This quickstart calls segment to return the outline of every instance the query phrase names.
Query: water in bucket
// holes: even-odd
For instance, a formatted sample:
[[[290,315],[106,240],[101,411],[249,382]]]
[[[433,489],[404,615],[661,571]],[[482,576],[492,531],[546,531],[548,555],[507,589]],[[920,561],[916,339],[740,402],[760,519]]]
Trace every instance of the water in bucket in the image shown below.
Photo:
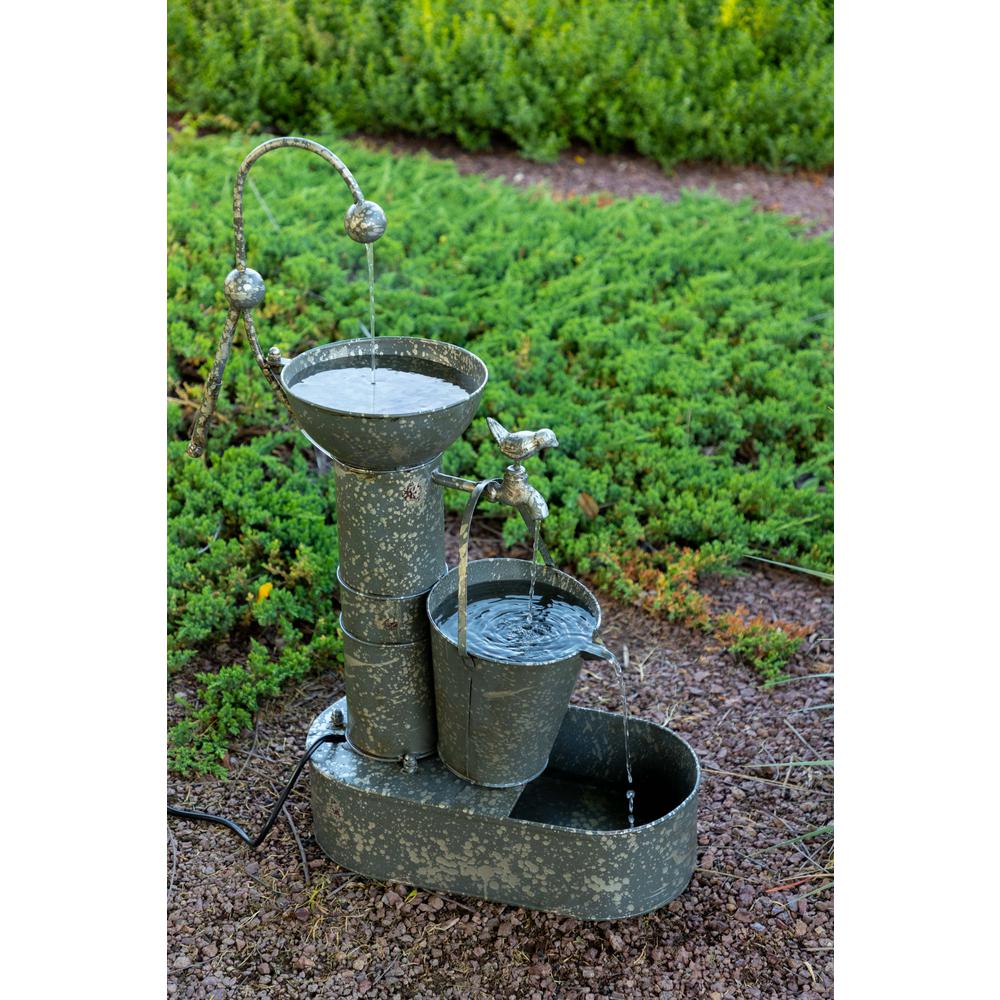
[[[585,608],[568,600],[564,592],[533,580],[493,582],[469,586],[467,648],[471,654],[512,663],[538,663],[559,660],[579,652],[582,645],[589,644],[597,623],[592,614]],[[457,642],[458,612],[456,603],[436,622],[446,636]]]

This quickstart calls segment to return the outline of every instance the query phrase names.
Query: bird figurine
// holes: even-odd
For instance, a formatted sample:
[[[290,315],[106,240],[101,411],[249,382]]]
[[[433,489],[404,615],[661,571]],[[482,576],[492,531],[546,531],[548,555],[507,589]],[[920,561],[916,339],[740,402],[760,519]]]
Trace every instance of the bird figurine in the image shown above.
[[[508,432],[495,418],[487,417],[488,426],[499,447],[502,454],[517,463],[538,453],[543,449],[557,447],[558,441],[553,431],[547,428],[531,431]]]

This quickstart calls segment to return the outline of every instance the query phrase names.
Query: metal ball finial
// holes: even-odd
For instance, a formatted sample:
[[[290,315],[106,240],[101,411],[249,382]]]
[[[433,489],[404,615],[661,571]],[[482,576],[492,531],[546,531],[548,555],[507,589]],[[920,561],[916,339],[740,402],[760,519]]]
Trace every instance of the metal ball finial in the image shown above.
[[[224,283],[224,292],[229,303],[232,307],[243,310],[255,308],[264,300],[266,288],[262,276],[253,269],[247,268],[241,271],[237,268],[231,271],[227,276]]]
[[[355,241],[361,243],[373,243],[385,232],[387,221],[383,209],[377,204],[371,201],[366,200],[360,203],[353,203],[347,210],[344,223],[347,234]]]

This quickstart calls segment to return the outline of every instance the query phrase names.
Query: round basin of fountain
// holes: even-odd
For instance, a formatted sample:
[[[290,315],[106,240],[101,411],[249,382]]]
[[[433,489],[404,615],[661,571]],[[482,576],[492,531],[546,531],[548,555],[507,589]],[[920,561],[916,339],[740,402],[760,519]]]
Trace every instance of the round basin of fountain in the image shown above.
[[[431,628],[439,757],[454,773],[477,784],[492,787],[505,787],[530,781],[544,770],[582,665],[581,653],[593,646],[593,636],[600,623],[600,608],[592,593],[577,580],[554,568],[519,559],[500,558],[471,561],[468,566],[468,625],[466,650],[460,650],[457,637],[458,569],[450,570],[429,592],[426,606]],[[533,573],[535,577],[534,601],[528,599]]]
[[[280,372],[280,382],[297,421],[313,442],[344,465],[376,471],[385,471],[421,465],[441,453],[465,431],[475,413],[489,375],[485,364],[471,352],[448,343],[418,338],[380,337],[342,341],[317,347],[296,356]]]

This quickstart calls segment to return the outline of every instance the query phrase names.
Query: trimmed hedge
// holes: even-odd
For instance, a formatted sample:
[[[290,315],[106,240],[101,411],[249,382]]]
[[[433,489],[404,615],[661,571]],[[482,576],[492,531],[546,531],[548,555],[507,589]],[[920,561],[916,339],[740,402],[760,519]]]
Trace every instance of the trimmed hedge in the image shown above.
[[[457,173],[453,165],[425,157],[397,157],[335,142],[368,196],[384,205],[390,226],[375,248],[377,328],[383,334],[432,337],[469,347],[489,365],[490,377],[479,417],[445,456],[445,471],[476,478],[495,475],[503,466],[483,418],[489,413],[509,427],[553,427],[562,447],[529,463],[532,480],[550,503],[544,536],[555,558],[620,596],[700,626],[715,627],[695,586],[698,572],[725,566],[749,551],[825,571],[832,562],[832,249],[826,238],[809,238],[784,218],[706,196],[687,195],[680,201],[591,199],[562,201]],[[224,755],[226,735],[246,726],[260,699],[316,662],[333,664],[340,654],[333,603],[337,552],[332,479],[316,476],[306,444],[275,403],[240,334],[227,373],[205,463],[185,456],[186,439],[226,312],[221,281],[232,265],[230,198],[236,166],[257,140],[175,134],[169,146],[168,346],[170,537],[169,634],[172,666],[223,662],[225,670],[203,673],[201,700],[175,734],[174,765],[200,768]],[[263,274],[269,292],[257,320],[262,343],[292,353],[332,340],[357,336],[368,311],[365,252],[342,232],[349,195],[341,180],[318,157],[289,149],[260,161],[247,192],[248,262]],[[752,643],[727,620],[725,638],[771,675],[792,647],[764,634]],[[522,520],[495,509],[508,543],[526,537]],[[465,498],[448,495],[456,510]]]
[[[577,0],[338,0],[170,0],[168,17],[170,110],[222,114],[245,126],[256,121],[283,131],[355,129],[371,132],[398,129],[425,135],[454,135],[466,149],[485,148],[494,134],[506,136],[531,157],[547,160],[576,140],[604,152],[631,146],[668,166],[680,160],[707,159],[781,167],[827,167],[833,160],[832,3],[826,0]]]

